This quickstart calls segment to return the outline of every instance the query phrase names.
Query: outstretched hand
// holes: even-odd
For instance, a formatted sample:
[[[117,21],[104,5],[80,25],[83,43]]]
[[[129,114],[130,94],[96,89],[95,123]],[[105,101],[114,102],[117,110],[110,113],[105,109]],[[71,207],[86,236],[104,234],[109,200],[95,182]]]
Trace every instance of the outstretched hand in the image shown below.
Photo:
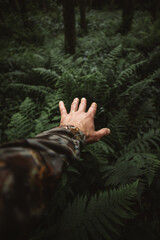
[[[108,136],[106,135],[110,134],[110,129],[106,128],[103,128],[97,131],[95,131],[94,118],[97,108],[97,104],[93,102],[87,112],[86,113],[87,100],[84,98],[82,98],[80,104],[78,108],[79,100],[78,98],[75,98],[71,104],[70,113],[68,114],[64,104],[63,101],[60,101],[59,103],[59,107],[61,115],[61,118],[60,125],[74,125],[74,126],[79,128],[84,134],[86,137],[86,143],[93,143],[98,141],[104,136]]]

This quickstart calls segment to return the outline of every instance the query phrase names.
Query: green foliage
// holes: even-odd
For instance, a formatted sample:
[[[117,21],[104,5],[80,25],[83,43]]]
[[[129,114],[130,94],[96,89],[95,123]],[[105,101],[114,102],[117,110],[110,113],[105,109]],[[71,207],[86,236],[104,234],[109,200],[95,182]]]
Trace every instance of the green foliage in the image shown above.
[[[116,190],[115,189],[108,192],[102,192],[97,196],[93,196],[87,204],[87,197],[77,197],[72,204],[70,204],[63,214],[60,224],[59,232],[60,236],[56,239],[85,239],[90,239],[89,235],[93,239],[101,239],[102,237],[109,240],[115,235],[119,235],[116,226],[119,225],[123,225],[121,219],[125,218],[128,219],[132,218],[135,214],[129,206],[131,206],[136,195],[136,189],[137,183],[133,183],[135,184],[123,186]]]
[[[132,226],[139,233],[138,240],[142,239],[139,228],[150,224],[152,220],[156,227],[160,222],[157,217],[154,223],[154,216],[159,214],[160,205],[158,201],[160,197],[160,188],[158,184],[159,179],[158,175],[160,166],[160,126],[159,87],[160,71],[159,67],[160,53],[157,43],[159,31],[156,32],[158,20],[152,25],[149,14],[136,12],[132,29],[125,37],[118,33],[121,17],[120,11],[107,12],[103,11],[99,12],[93,11],[88,12],[89,26],[89,35],[77,38],[77,52],[74,56],[64,55],[63,50],[61,7],[57,7],[57,11],[48,14],[38,13],[34,16],[29,11],[27,19],[34,24],[29,33],[24,30],[20,31],[22,24],[22,18],[14,32],[13,39],[7,43],[1,40],[2,46],[0,60],[2,72],[0,76],[1,108],[0,116],[2,120],[0,135],[1,141],[12,140],[19,138],[33,137],[43,131],[59,125],[60,119],[58,105],[60,99],[64,101],[68,111],[74,97],[86,97],[89,105],[94,101],[98,104],[97,114],[95,118],[96,129],[108,126],[111,130],[111,134],[96,144],[87,146],[83,149],[80,161],[72,164],[65,172],[51,202],[44,221],[31,239],[96,239],[100,240],[107,239],[116,240],[132,239],[129,230]],[[13,26],[19,17],[11,15],[4,23],[8,26],[9,36],[13,31],[9,25],[13,20]],[[140,224],[137,223],[136,215],[137,213]],[[156,228],[149,230],[154,234]],[[54,10],[56,4],[52,2]],[[124,235],[121,226],[125,229]],[[138,196],[138,202],[134,199]],[[18,45],[19,40],[23,41]]]
[[[33,130],[33,116],[35,116],[35,106],[31,99],[27,97],[24,102],[23,101],[19,108],[19,112],[16,113],[12,115],[10,123],[8,124],[8,128],[6,131],[7,137],[8,135],[8,140],[19,139],[26,137],[31,135]]]
[[[8,88],[14,91],[20,91],[28,94],[29,95],[31,93],[35,95],[35,96],[39,95],[38,96],[44,95],[44,96],[49,93],[51,93],[51,89],[49,87],[39,86],[28,85],[21,83],[23,84],[10,84],[9,83]]]

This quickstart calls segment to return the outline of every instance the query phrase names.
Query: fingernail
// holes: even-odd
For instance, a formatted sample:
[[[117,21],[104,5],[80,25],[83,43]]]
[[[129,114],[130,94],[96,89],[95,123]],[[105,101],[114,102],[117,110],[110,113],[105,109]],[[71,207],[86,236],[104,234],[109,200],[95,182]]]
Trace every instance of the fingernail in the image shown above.
[[[110,129],[107,129],[107,134],[110,134],[111,133]]]
[[[92,108],[93,106],[94,108],[98,106],[97,105],[94,101],[92,104]]]
[[[86,98],[84,97],[80,100],[86,100]]]

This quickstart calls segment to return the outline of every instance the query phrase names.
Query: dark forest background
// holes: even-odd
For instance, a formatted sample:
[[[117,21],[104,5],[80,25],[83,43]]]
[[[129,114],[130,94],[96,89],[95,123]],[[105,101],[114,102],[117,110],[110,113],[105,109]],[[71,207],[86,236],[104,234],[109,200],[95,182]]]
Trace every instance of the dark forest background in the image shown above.
[[[0,142],[30,137],[58,125],[60,118],[58,107],[58,102],[63,99],[68,109],[74,97],[86,97],[88,101],[88,107],[94,100],[98,105],[98,111],[95,119],[96,129],[108,126],[111,130],[111,134],[96,144],[90,145],[83,149],[80,161],[75,163],[68,167],[52,197],[50,205],[44,214],[40,225],[31,235],[30,239],[82,240],[144,240],[160,240],[160,87],[160,0],[154,0],[36,0],[0,0],[0,130]]]

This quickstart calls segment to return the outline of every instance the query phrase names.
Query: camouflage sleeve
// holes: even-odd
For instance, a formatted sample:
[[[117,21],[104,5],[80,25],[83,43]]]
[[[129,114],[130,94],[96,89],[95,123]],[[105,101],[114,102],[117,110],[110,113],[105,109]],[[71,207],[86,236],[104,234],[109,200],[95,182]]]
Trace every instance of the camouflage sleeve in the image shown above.
[[[7,240],[16,236],[16,239],[26,239],[27,234],[39,219],[46,205],[60,178],[64,168],[73,161],[75,161],[79,158],[80,150],[80,146],[84,143],[85,138],[82,132],[74,126],[67,125],[52,129],[36,136],[35,138],[28,139],[7,143],[1,146],[0,151],[0,232],[2,239],[7,239]]]

